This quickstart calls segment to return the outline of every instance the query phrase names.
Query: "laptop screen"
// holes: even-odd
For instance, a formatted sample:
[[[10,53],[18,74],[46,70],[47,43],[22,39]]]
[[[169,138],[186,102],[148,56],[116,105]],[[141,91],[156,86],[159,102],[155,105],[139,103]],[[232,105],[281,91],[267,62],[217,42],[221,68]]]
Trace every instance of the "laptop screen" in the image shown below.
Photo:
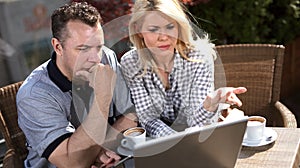
[[[247,121],[247,116],[245,118],[230,122],[221,122],[216,124],[203,127],[197,127],[188,129],[188,130],[171,135],[155,139],[149,140],[142,144],[137,144],[134,153],[135,168],[151,168],[170,167],[174,168],[179,167],[198,168],[205,167],[203,168],[216,167],[234,167],[242,145],[243,137],[246,129]]]

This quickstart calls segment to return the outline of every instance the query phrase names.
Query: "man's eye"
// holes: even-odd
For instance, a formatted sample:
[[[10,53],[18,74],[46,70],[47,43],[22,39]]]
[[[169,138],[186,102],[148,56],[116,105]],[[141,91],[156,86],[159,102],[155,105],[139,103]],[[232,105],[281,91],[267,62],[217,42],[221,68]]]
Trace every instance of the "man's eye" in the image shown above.
[[[79,47],[78,50],[81,51],[86,51],[90,48],[86,47]]]

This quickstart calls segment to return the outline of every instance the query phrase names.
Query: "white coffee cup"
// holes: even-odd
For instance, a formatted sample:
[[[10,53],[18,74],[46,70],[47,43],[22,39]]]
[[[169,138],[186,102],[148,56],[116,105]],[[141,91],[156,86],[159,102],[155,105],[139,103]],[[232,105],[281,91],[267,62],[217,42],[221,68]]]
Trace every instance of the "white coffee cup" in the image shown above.
[[[128,149],[133,150],[135,145],[139,143],[145,142],[146,136],[146,130],[144,128],[140,127],[134,127],[127,130],[123,133],[124,138],[121,141],[121,146]]]
[[[223,115],[222,117],[222,113],[219,117],[224,121],[227,122],[235,121],[240,119],[245,118],[244,112],[236,108],[227,108],[227,114],[224,115],[226,116],[225,119]]]
[[[247,124],[246,135],[245,135],[247,140],[250,142],[257,142],[261,141],[264,136],[264,132],[266,125],[266,119],[264,117],[260,116],[249,116]]]

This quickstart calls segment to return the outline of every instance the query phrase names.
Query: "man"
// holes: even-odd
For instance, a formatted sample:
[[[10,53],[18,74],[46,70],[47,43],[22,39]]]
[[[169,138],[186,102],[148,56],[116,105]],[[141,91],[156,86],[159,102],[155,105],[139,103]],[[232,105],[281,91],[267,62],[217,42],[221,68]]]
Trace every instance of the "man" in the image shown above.
[[[114,52],[104,46],[104,37],[102,28],[100,24],[101,20],[100,15],[96,9],[86,3],[71,3],[63,6],[55,10],[51,17],[52,31],[53,37],[51,41],[54,51],[50,60],[46,62],[37,68],[28,76],[19,90],[17,96],[18,120],[20,128],[24,131],[26,137],[29,152],[27,158],[24,163],[24,167],[87,167],[96,166],[109,167],[121,158],[117,154],[103,147],[107,135],[115,135],[116,130],[121,131],[131,127],[136,126],[135,118],[135,114],[130,112],[134,110],[127,87],[121,75],[117,61]]]

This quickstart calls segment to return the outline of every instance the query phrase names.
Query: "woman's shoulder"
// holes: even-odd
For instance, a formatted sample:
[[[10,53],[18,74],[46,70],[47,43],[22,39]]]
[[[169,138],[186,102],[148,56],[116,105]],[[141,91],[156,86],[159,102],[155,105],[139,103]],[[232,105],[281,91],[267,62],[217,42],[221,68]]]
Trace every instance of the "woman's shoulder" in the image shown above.
[[[136,49],[132,49],[128,51],[121,57],[120,63],[121,61],[121,65],[126,64],[124,65],[128,64],[137,63],[138,61],[138,54]]]
[[[187,53],[187,57],[191,60],[198,60],[195,62],[203,62],[203,59],[208,57],[208,55],[204,53],[200,50],[194,49],[193,49],[188,52]],[[196,61],[191,61],[194,62]]]
[[[140,69],[139,68],[138,58],[138,54],[136,49],[133,49],[129,51],[124,54],[121,58],[120,62],[122,71],[124,72],[122,73],[128,73],[129,76],[134,75],[138,73]]]
[[[199,49],[194,49],[189,51],[187,54],[187,56],[189,60],[186,60],[188,65],[189,64],[192,67],[196,69],[202,67],[208,67],[210,68],[214,66],[214,54],[213,52],[209,52],[207,49],[205,50],[202,49],[202,50],[198,48]]]
[[[215,45],[212,43],[208,41],[210,40],[204,39],[199,39],[193,46],[193,48],[189,51],[188,56],[188,57],[192,58],[201,59],[206,58],[215,59],[216,57]]]
[[[204,45],[202,46],[197,46],[190,50],[189,51],[187,54],[187,57],[192,60],[198,60],[195,62],[209,63],[213,63],[216,57],[216,53],[213,46],[208,45]]]

